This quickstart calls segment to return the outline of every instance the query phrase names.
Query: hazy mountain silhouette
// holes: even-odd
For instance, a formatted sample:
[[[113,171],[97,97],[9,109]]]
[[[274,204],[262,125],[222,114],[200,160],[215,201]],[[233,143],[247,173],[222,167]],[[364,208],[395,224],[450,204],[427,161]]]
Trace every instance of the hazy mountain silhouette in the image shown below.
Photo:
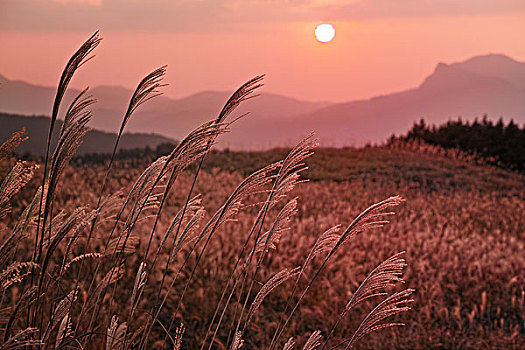
[[[525,88],[525,63],[518,62],[507,56],[499,54],[490,54],[492,55],[478,56],[474,57],[464,62],[452,64],[452,67],[460,69],[481,75],[503,79],[514,83],[520,88]]]
[[[423,118],[430,123],[440,123],[452,118],[472,119],[486,114],[491,118],[513,119],[520,124],[525,123],[525,63],[516,61],[506,56],[493,54],[471,58],[463,62],[450,64],[439,63],[432,74],[416,88],[369,99],[333,104],[322,102],[308,102],[273,94],[265,93],[243,104],[237,112],[237,116],[250,110],[252,114],[234,124],[232,133],[223,137],[222,144],[234,148],[263,148],[293,144],[303,135],[315,130],[324,144],[336,146],[349,145],[360,145],[366,142],[382,142],[392,134],[406,132],[416,120]],[[206,91],[181,99],[172,99],[162,96],[142,106],[126,127],[129,132],[156,132],[179,140],[199,124],[215,117],[231,93]],[[0,111],[30,114],[49,114],[55,92],[54,88],[41,87],[0,77]],[[91,126],[108,132],[117,130],[132,91],[121,87],[100,86],[93,89],[92,94],[99,101],[93,108],[94,117]],[[66,98],[67,103],[77,91],[72,90]]]
[[[375,97],[371,99],[333,105],[305,115],[295,117],[290,125],[301,123],[305,130],[312,129],[318,130],[319,135],[322,139],[338,145],[355,143],[360,144],[367,141],[382,142],[393,133],[397,134],[406,132],[416,120],[423,118],[428,122],[439,124],[449,119],[460,117],[468,121],[485,114],[494,120],[502,116],[505,120],[513,119],[520,124],[525,123],[525,63],[521,63],[501,55],[487,55],[473,58],[465,62],[448,65],[442,63],[438,64],[434,72],[417,88],[387,95]]]
[[[9,138],[14,132],[25,128],[28,139],[19,146],[16,151],[21,154],[29,153],[33,155],[41,155],[45,154],[50,118],[45,116],[32,116],[34,117],[16,115],[12,114],[0,113],[0,143]],[[116,134],[103,132],[96,130],[91,130],[85,137],[77,152],[80,155],[88,153],[111,153],[113,149],[116,136]],[[153,149],[160,144],[168,142],[175,143],[173,139],[154,134],[138,133],[124,133],[119,144],[119,150],[124,149],[143,148],[147,146]],[[59,132],[62,126],[62,120],[57,120],[53,140],[56,140]]]
[[[171,138],[180,139],[197,126],[211,119],[215,118],[231,94],[230,92],[205,91],[180,99],[173,99],[163,96],[158,97],[140,107],[126,126],[126,131],[146,133],[159,133]],[[56,88],[35,85],[20,81],[12,81],[0,75],[0,112],[20,114],[47,115],[51,110]],[[264,93],[246,102],[237,109],[237,116],[248,112],[252,113],[250,120],[259,119],[265,123],[272,123],[294,115],[308,113],[331,104],[327,102],[308,102],[269,93]],[[93,116],[90,126],[96,129],[111,132],[117,131],[132,94],[132,90],[117,86],[99,86],[90,90],[90,94],[97,99],[97,103],[92,106]],[[80,90],[69,89],[64,99],[64,105],[68,104]],[[241,144],[250,144],[250,135],[239,135]],[[226,136],[226,140],[233,136],[233,141],[237,144],[236,132]]]

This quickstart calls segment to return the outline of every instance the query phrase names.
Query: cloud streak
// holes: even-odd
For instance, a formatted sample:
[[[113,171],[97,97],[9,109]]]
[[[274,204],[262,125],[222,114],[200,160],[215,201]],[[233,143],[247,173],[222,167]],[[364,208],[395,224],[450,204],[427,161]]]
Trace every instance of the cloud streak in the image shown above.
[[[0,6],[0,29],[22,31],[64,31],[91,30],[98,28],[105,30],[137,30],[156,31],[197,32],[239,30],[237,26],[282,22],[331,20],[336,21],[369,19],[374,18],[444,16],[458,16],[508,12],[525,12],[525,4],[524,0],[395,0],[306,0],[178,0],[174,1],[164,0],[3,0]]]
[[[52,2],[68,4],[81,4],[91,6],[101,6],[103,1],[104,0],[51,0]]]

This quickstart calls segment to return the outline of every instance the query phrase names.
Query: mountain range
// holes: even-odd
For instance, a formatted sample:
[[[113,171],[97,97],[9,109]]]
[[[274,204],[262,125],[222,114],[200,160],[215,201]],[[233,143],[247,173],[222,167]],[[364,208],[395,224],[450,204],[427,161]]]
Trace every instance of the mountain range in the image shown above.
[[[491,54],[483,56],[477,56],[462,62],[449,64],[439,63],[432,74],[425,78],[420,85],[412,89],[361,100],[339,103],[305,101],[261,91],[260,96],[247,101],[238,108],[235,115],[250,114],[233,124],[231,133],[222,137],[221,146],[239,149],[258,149],[291,145],[312,131],[316,132],[322,144],[330,146],[358,146],[368,142],[381,143],[393,134],[405,133],[415,121],[423,118],[429,123],[437,124],[460,117],[469,120],[486,115],[493,120],[502,117],[506,120],[512,119],[519,124],[525,124],[525,64],[504,55]],[[229,92],[204,91],[185,98],[174,99],[163,96],[153,99],[139,108],[126,127],[127,132],[159,134],[169,139],[180,139],[198,125],[215,117],[229,96]],[[10,80],[0,75],[0,112],[35,115],[49,114],[55,93],[55,88],[34,85],[26,82]],[[99,101],[92,107],[93,115],[91,127],[106,132],[114,132],[118,129],[132,92],[124,87],[100,86],[92,89],[91,94]],[[70,88],[63,101],[68,104],[79,91]]]
[[[45,154],[50,118],[45,116],[31,116],[31,117],[5,113],[0,113],[0,144],[11,136],[15,131],[19,131],[25,128],[25,135],[29,137],[15,150],[20,154],[43,155]],[[112,152],[117,135],[114,133],[105,132],[97,130],[90,130],[85,136],[77,151],[78,155],[97,153],[103,153],[108,154]],[[124,150],[149,147],[154,149],[159,145],[163,143],[176,143],[175,140],[157,134],[137,133],[124,133],[121,138],[118,150]],[[62,120],[57,120],[52,139],[52,150],[55,146],[62,126]]]

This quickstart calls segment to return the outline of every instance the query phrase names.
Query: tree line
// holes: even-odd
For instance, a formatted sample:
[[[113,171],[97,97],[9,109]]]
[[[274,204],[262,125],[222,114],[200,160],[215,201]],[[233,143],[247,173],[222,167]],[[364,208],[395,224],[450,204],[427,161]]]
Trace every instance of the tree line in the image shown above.
[[[465,152],[474,153],[486,159],[489,163],[520,172],[525,172],[525,127],[517,124],[511,119],[506,125],[501,117],[496,123],[490,120],[485,116],[480,120],[476,118],[473,122],[463,121],[460,117],[456,120],[451,120],[439,126],[429,125],[422,119],[414,124],[407,134],[402,136],[391,138],[399,140],[410,141],[416,140],[446,148],[457,148]]]

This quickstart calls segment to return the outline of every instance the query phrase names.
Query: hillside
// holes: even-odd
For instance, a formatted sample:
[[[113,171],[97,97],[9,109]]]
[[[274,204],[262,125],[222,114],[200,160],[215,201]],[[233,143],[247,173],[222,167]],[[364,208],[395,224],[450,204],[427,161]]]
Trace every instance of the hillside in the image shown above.
[[[499,168],[467,161],[452,155],[444,156],[439,148],[426,150],[407,147],[380,146],[356,149],[352,148],[335,149],[331,148],[322,148],[315,151],[315,155],[306,162],[309,168],[304,175],[314,182],[343,183],[363,182],[372,187],[381,185],[384,189],[395,188],[405,191],[422,191],[426,193],[439,192],[472,191],[481,191],[487,193],[500,193],[505,196],[515,195],[524,198],[525,177]],[[217,151],[212,152],[204,164],[204,168],[210,171],[214,169],[231,172],[240,172],[245,176],[265,165],[283,158],[287,153],[287,149],[275,149],[268,151],[249,152]]]
[[[273,223],[283,203],[296,197],[298,210],[279,234],[279,239],[264,261],[263,279],[284,268],[301,265],[319,236],[337,223],[347,227],[357,215],[371,204],[398,193],[407,200],[391,210],[384,227],[355,233],[333,256],[307,294],[283,337],[285,339],[321,320],[320,330],[326,334],[358,285],[384,259],[402,250],[407,263],[403,286],[415,289],[413,309],[392,321],[405,323],[406,327],[394,329],[394,336],[385,336],[385,332],[365,338],[362,349],[520,349],[525,339],[523,328],[523,272],[525,178],[521,175],[420,149],[384,147],[353,149],[319,149],[306,162],[310,169],[300,176],[314,180],[300,184],[268,212],[267,226]],[[185,343],[191,349],[199,347],[201,334],[206,332],[227,281],[266,195],[260,193],[249,197],[233,219],[226,221],[209,241],[208,249],[199,263],[182,264],[180,281],[168,274],[169,282],[174,281],[174,297],[168,300],[163,318],[169,320],[184,288],[188,287],[184,306],[177,315],[187,324]],[[205,219],[210,219],[231,195],[245,174],[287,155],[286,149],[262,152],[214,151],[205,161],[197,181],[193,183],[194,169],[181,173],[171,190],[156,230],[161,234],[167,232],[191,189],[206,210]],[[55,200],[57,213],[61,209],[71,212],[78,206],[94,206],[105,174],[104,164],[77,164],[67,167]],[[268,348],[275,322],[284,312],[284,303],[292,291],[293,283],[285,283],[274,291],[265,301],[256,318],[257,326],[248,330],[255,349]],[[146,215],[137,224],[130,249],[133,260],[123,265],[123,280],[118,282],[116,295],[131,295],[137,268],[136,257],[144,256],[154,218]],[[149,162],[142,160],[141,166],[130,166],[129,162],[116,162],[107,185],[107,194],[122,190],[126,195]],[[337,344],[348,337],[377,302],[377,297],[355,308],[334,336],[333,344]],[[35,177],[12,201],[15,214],[6,219],[16,221],[20,212],[31,199],[41,180],[42,166]],[[109,221],[96,227],[93,251],[104,251],[104,241],[113,226],[113,215],[107,215]],[[142,300],[155,300],[162,287],[162,273],[151,273]],[[30,259],[33,241],[21,240],[17,254]],[[173,249],[160,250],[160,239],[153,239],[152,250],[160,252],[159,261],[167,261]],[[237,319],[237,310],[231,306],[223,315],[228,325]],[[176,253],[178,260],[183,262],[193,248],[189,245]],[[218,344],[226,343],[228,328],[217,331]],[[308,267],[313,275],[322,261],[322,254]],[[161,329],[153,331],[152,337],[164,337]],[[89,259],[84,262],[95,270],[96,261]],[[74,247],[74,256],[80,256],[80,243]],[[181,264],[173,266],[175,276]],[[127,309],[117,311],[126,317]],[[6,168],[0,173],[3,177],[10,168]],[[195,279],[187,283],[194,272]],[[117,212],[117,206],[108,214]]]
[[[16,151],[21,154],[29,153],[33,155],[41,155],[45,153],[50,117],[38,116],[31,117],[4,113],[0,113],[0,124],[2,127],[0,130],[0,143],[6,140],[15,132],[24,128],[29,139],[22,143]],[[92,153],[111,153],[113,149],[115,140],[117,135],[113,133],[104,132],[96,130],[92,130],[86,136],[77,153],[80,155]],[[124,133],[119,144],[119,150],[150,147],[154,148],[163,143],[177,143],[172,139],[155,134],[141,133]],[[56,139],[62,125],[62,120],[57,120],[54,133]]]

